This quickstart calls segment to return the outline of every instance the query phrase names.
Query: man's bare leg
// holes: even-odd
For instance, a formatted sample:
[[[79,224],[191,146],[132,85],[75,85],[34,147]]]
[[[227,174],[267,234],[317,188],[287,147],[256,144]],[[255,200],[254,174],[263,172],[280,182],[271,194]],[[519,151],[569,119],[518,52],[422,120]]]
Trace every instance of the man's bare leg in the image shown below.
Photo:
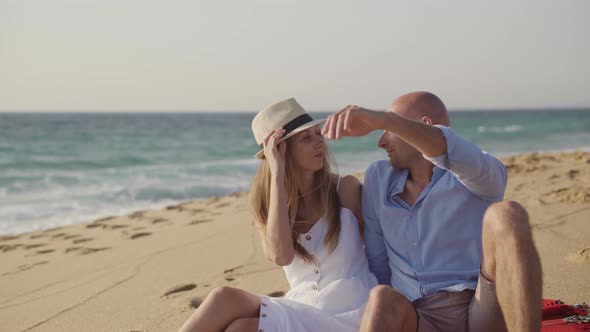
[[[483,231],[482,240],[483,250],[482,273],[489,280],[495,282],[498,300],[509,331],[539,331],[541,322],[542,276],[542,271],[539,256],[533,241],[527,212],[519,203],[507,201],[493,204],[487,209],[483,222]]]
[[[375,332],[388,331],[415,332],[417,329],[417,318],[415,310],[412,305],[402,293],[388,286],[381,285],[372,289],[365,310],[362,320],[360,330],[362,332]]]

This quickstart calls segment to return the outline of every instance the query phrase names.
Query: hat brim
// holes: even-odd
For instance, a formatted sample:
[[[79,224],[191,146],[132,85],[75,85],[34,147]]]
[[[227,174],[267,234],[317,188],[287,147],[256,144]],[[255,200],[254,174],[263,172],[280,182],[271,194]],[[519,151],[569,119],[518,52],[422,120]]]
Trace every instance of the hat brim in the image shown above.
[[[286,140],[294,135],[317,125],[321,124],[327,120],[325,119],[318,119],[320,120],[315,120],[307,123],[295,129],[285,136],[278,140],[277,144],[282,142]],[[264,151],[263,149],[259,151],[254,155],[255,158],[262,159],[264,158]]]

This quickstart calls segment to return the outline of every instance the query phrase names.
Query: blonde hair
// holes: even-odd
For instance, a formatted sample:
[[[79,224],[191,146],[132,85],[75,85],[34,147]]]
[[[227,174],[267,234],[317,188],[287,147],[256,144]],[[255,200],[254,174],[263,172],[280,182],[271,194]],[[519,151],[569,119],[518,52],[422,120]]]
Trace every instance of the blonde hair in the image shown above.
[[[324,167],[314,173],[314,190],[320,190],[321,203],[321,216],[327,220],[328,228],[324,242],[331,252],[337,247],[340,231],[340,212],[341,204],[332,172],[333,158],[326,145],[324,156]],[[299,202],[302,196],[297,183],[297,171],[291,158],[288,138],[285,159],[285,185],[287,200],[287,205],[295,254],[307,262],[314,262],[315,258],[299,242],[299,233],[294,227],[297,220]],[[256,226],[266,230],[270,198],[270,190],[271,174],[267,160],[263,159],[253,181],[250,193],[250,203]]]

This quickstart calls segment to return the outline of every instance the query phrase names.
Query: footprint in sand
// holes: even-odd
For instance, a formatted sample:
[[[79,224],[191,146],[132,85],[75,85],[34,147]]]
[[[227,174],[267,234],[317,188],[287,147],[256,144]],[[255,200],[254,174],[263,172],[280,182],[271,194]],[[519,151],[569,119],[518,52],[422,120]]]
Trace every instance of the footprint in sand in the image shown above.
[[[13,244],[11,245],[0,245],[0,249],[2,252],[6,252],[18,249],[20,247],[24,245],[20,244]]]
[[[55,251],[55,249],[49,249],[45,250],[40,250],[36,251],[36,254],[43,254],[50,253]]]
[[[75,244],[91,241],[94,239],[92,238],[84,238],[80,239],[77,239],[72,242]]]
[[[282,291],[276,291],[274,292],[266,294],[271,297],[281,297],[285,295],[286,294]]]
[[[45,234],[39,234],[35,235],[32,235],[31,234],[30,239],[35,239],[40,238],[45,236]]]
[[[94,253],[105,250],[111,249],[111,247],[93,248],[88,248],[79,246],[77,247],[72,247],[68,248],[64,251],[66,254],[72,252],[77,252],[81,255],[85,255]]]
[[[2,276],[13,274],[14,274],[28,270],[34,267],[35,266],[49,263],[49,261],[42,261],[31,264],[27,264],[18,266],[16,271],[8,272],[2,274]]]
[[[107,217],[100,219],[94,221],[94,223],[99,223],[109,221],[117,218],[113,216],[110,217]]]
[[[92,223],[87,225],[84,227],[89,228],[98,228],[96,227],[104,228],[105,226],[105,225],[98,223]]]
[[[64,228],[64,226],[60,226],[62,227],[56,227],[44,230],[43,233],[48,233],[60,230]]]
[[[203,300],[201,297],[195,297],[191,299],[190,299],[189,303],[189,307],[192,308],[196,309],[197,308],[202,304]]]
[[[66,248],[64,251],[66,254],[73,251],[77,251],[82,249],[84,247],[78,246],[80,247],[74,247]]]
[[[82,235],[77,234],[75,235],[68,235],[64,237],[64,240],[68,240],[74,238],[81,237]]]
[[[30,256],[44,254],[51,253],[55,251],[55,249],[48,249],[44,250],[37,250],[36,252],[29,254],[25,255],[25,257],[29,257]]]
[[[191,221],[188,225],[196,225],[204,223],[213,221],[213,219],[198,219]]]
[[[129,218],[132,219],[140,219],[144,217],[145,213],[146,212],[140,211],[138,212],[136,212],[129,215]]]
[[[551,194],[562,202],[569,203],[579,203],[590,202],[590,187],[584,187],[580,188],[578,187],[576,188],[560,188],[550,193]]]
[[[238,266],[224,270],[223,272],[225,276],[224,275],[224,280],[231,282],[232,281],[236,280],[235,275],[232,274],[235,272],[235,271],[244,267],[244,265],[240,265]]]
[[[234,272],[236,270],[244,267],[244,265],[240,265],[238,266],[224,270],[223,272],[224,274],[228,274]]]
[[[41,261],[31,264],[26,264],[18,266],[17,269],[22,271],[23,270],[27,270],[33,267],[34,266],[43,264],[47,264],[49,262],[47,261]]]
[[[129,227],[129,225],[112,225],[111,224],[110,229],[116,229]]]
[[[226,207],[230,205],[230,203],[221,203],[217,205],[213,208],[221,208]]]
[[[179,205],[175,205],[171,206],[167,206],[165,209],[169,211],[176,210],[180,212],[182,212],[184,210],[183,206]]]
[[[157,218],[153,220],[152,219],[152,224],[154,224],[163,222],[167,222],[170,220],[163,218]]]
[[[6,236],[0,236],[0,242],[1,242],[17,239],[21,236],[19,235],[14,236],[10,236],[4,235]]]
[[[33,244],[29,245],[24,245],[24,249],[26,250],[35,248],[43,246],[45,246],[48,244]]]
[[[134,239],[147,236],[151,235],[153,233],[147,232],[142,232],[134,234],[129,237],[130,239]]]
[[[185,292],[193,289],[197,287],[197,285],[195,284],[182,284],[184,285],[179,285],[172,287],[165,291],[163,295],[161,297],[166,299],[169,295],[177,293]]]
[[[95,253],[97,252],[107,250],[112,248],[110,247],[103,247],[101,248],[82,248],[80,255],[85,255]]]
[[[586,263],[590,263],[590,247],[588,248],[584,248],[579,250],[575,253],[568,255],[568,260],[572,262],[582,264]]]
[[[57,238],[67,235],[64,233],[60,233],[52,235],[52,238]]]
[[[573,170],[569,170],[567,174],[569,178],[573,180],[574,179],[579,175],[580,171],[575,169],[571,169]]]

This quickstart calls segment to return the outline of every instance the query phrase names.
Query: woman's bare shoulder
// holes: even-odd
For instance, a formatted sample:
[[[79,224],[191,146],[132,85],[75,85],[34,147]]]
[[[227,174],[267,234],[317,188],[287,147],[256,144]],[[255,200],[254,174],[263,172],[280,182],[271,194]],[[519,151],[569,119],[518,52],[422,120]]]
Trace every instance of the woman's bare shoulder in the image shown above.
[[[341,201],[343,207],[348,208],[354,211],[357,207],[360,201],[361,188],[361,184],[358,178],[352,175],[342,175],[340,181],[340,185],[338,191],[339,197]]]

